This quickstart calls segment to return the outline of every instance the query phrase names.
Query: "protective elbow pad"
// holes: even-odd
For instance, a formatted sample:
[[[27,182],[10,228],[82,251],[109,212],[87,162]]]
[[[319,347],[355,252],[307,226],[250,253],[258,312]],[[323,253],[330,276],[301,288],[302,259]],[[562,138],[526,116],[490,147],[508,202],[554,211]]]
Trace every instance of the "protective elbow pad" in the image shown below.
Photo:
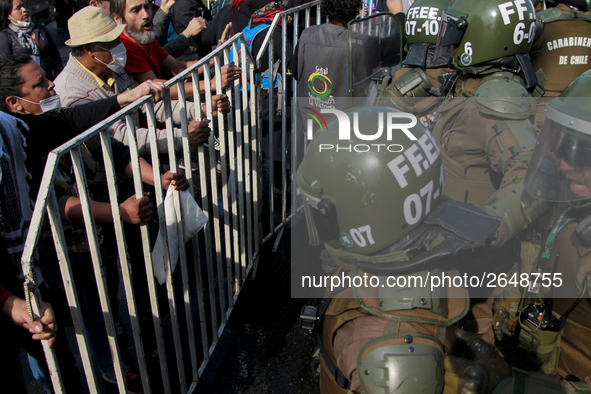
[[[396,72],[392,78],[392,81],[385,90],[384,96],[380,101],[381,104],[391,106],[398,109],[415,114],[422,114],[432,109],[438,105],[440,101],[432,94],[432,90],[436,89],[442,86],[438,80],[425,73],[421,68],[402,68]]]
[[[417,333],[400,333],[379,337],[368,342],[361,348],[357,364],[357,371],[363,392],[369,394],[384,394],[388,393],[411,394],[439,394],[443,391],[444,377],[444,355],[440,345],[435,338],[428,335]]]
[[[548,203],[534,198],[524,191],[523,179],[520,179],[505,185],[500,189],[484,204],[480,206],[487,213],[497,217],[501,218],[501,225],[497,230],[495,234],[495,245],[499,246],[514,237],[517,233],[523,229],[548,209]]]

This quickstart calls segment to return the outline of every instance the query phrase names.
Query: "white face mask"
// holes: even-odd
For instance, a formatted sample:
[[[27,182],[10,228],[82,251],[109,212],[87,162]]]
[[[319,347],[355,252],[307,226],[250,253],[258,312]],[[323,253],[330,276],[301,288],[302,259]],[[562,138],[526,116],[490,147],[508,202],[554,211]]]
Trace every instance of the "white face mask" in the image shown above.
[[[107,64],[99,59],[95,57],[95,59],[101,63],[106,66],[112,71],[116,73],[122,70],[126,63],[127,58],[126,49],[123,43],[121,43],[113,48],[109,50],[110,53],[113,59],[111,63]],[[96,44],[94,45],[101,49],[108,50]]]
[[[20,28],[28,28],[30,25],[30,21],[28,22],[26,22],[19,20],[14,19],[13,17],[9,15],[9,18],[11,18],[16,26]]]
[[[40,105],[43,113],[53,110],[55,110],[59,109],[61,105],[61,101],[59,96],[60,95],[56,94],[54,96],[41,100],[39,103],[33,102],[17,96],[14,96],[24,101],[34,104]]]

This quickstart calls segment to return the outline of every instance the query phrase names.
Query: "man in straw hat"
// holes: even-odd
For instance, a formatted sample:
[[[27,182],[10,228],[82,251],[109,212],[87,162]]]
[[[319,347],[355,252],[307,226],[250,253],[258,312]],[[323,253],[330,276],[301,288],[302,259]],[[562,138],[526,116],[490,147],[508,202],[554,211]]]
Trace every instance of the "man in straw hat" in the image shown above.
[[[70,38],[65,44],[72,48],[70,57],[65,68],[55,80],[56,90],[61,97],[63,106],[69,107],[113,96],[136,87],[138,83],[123,69],[126,63],[127,55],[125,47],[119,39],[126,25],[119,25],[100,8],[88,6],[73,15],[68,22]],[[200,121],[194,120],[195,110],[193,103],[187,103],[187,111],[190,122],[188,128],[190,144],[197,145],[207,141],[210,131],[208,126],[209,120],[204,119]],[[148,128],[136,128],[139,151],[141,155],[150,155],[150,148]],[[110,126],[113,137],[128,144],[128,130],[125,122],[121,120]],[[226,113],[231,109],[226,95],[213,96],[214,110]],[[168,150],[165,130],[159,130],[157,134],[159,151],[164,153]],[[172,101],[173,122],[180,124],[180,102]],[[161,102],[154,107],[158,121],[164,122],[164,107]],[[180,128],[175,128],[175,149],[180,150],[182,146],[181,138],[182,132]]]

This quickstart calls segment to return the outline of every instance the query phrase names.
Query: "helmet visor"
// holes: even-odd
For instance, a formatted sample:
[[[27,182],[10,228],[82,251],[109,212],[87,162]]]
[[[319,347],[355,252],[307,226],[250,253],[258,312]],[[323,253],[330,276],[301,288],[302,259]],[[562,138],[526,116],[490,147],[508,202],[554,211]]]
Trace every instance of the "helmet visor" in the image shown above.
[[[433,56],[435,60],[449,56],[450,59],[454,49],[458,47],[462,40],[468,24],[465,18],[454,17],[444,12],[441,17],[441,22],[435,50]]]
[[[541,132],[535,151],[524,181],[526,191],[533,196],[541,200],[552,202],[571,202],[591,200],[591,136],[564,125],[572,123],[563,121],[573,118],[547,105],[547,116]]]
[[[407,55],[403,63],[404,67],[419,67],[424,69],[441,68],[448,66],[451,59],[452,53],[451,47],[447,47],[448,51],[441,51],[441,55],[437,59],[435,56],[436,47],[434,45],[425,43],[416,43],[410,45],[408,49]]]
[[[321,200],[304,192],[300,189],[297,191],[302,199],[310,245],[317,246],[338,238],[338,226],[335,206],[331,201],[325,198]]]

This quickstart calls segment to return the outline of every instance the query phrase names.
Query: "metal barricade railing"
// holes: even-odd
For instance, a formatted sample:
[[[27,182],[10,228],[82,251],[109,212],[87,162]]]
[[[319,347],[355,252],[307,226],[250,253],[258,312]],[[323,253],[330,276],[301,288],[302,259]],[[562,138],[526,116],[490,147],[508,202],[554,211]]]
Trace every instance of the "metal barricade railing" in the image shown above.
[[[296,211],[296,194],[291,192],[291,201],[287,202],[288,190],[288,175],[292,175],[295,168],[298,154],[295,141],[296,135],[290,131],[297,130],[297,119],[296,106],[291,104],[292,99],[297,93],[297,81],[292,77],[290,89],[286,89],[288,78],[288,64],[294,53],[302,30],[300,26],[305,28],[310,27],[312,15],[316,24],[321,24],[320,0],[317,0],[300,6],[289,9],[277,14],[266,33],[264,40],[256,56],[256,63],[259,71],[265,71],[261,65],[264,58],[268,58],[269,71],[268,108],[269,119],[268,140],[268,169],[266,181],[269,185],[268,201],[270,214],[268,224],[263,223],[263,244],[276,235],[273,251],[277,249],[286,225],[293,217]],[[281,168],[277,170],[274,158],[274,139],[275,125],[273,121],[274,109],[274,97],[277,93],[272,87],[278,73],[284,86],[279,105],[282,110],[281,115]],[[273,66],[276,61],[274,51],[276,43],[274,38],[277,29],[281,29],[281,52],[282,56],[280,68],[276,71]],[[274,189],[279,189],[281,197],[281,206],[276,208],[274,200]],[[293,35],[289,38],[288,31],[288,23],[289,19],[293,24]],[[280,185],[276,185],[275,172],[281,171]],[[259,134],[262,138],[262,119],[259,110]],[[290,181],[292,190],[296,191],[294,176]],[[286,147],[289,137],[291,133],[291,150]],[[291,161],[286,157],[289,150],[291,155]],[[262,102],[258,105],[262,110]],[[305,20],[301,21],[302,13]],[[262,89],[258,83],[258,90]],[[280,215],[273,215],[276,211]],[[291,111],[286,110],[291,106]],[[258,94],[259,99],[263,96]]]
[[[23,270],[27,287],[33,295],[31,304],[34,313],[40,315],[40,297],[35,278],[35,252],[47,213],[75,329],[76,337],[90,392],[99,392],[97,375],[92,366],[87,335],[76,290],[54,184],[59,163],[65,157],[70,157],[83,212],[86,233],[119,391],[126,393],[121,350],[110,304],[97,228],[94,221],[87,181],[81,158],[81,146],[91,138],[99,136],[101,145],[117,244],[117,252],[138,365],[145,393],[158,392],[153,388],[154,370],[149,370],[144,347],[129,258],[131,248],[139,249],[139,245],[128,245],[121,218],[109,126],[123,117],[131,133],[128,141],[131,157],[135,195],[140,199],[144,193],[141,175],[140,157],[135,136],[137,111],[143,108],[148,124],[155,193],[166,275],[166,293],[174,346],[167,346],[163,330],[165,324],[152,264],[150,237],[148,226],[140,226],[143,256],[156,348],[162,392],[171,393],[174,386],[182,392],[193,392],[225,326],[246,278],[258,257],[261,238],[258,220],[260,151],[257,130],[257,90],[247,88],[249,81],[255,81],[255,63],[241,34],[237,34],[210,54],[166,83],[164,101],[166,133],[170,171],[177,172],[177,162],[170,88],[177,85],[182,135],[182,155],[191,192],[209,220],[201,233],[189,240],[184,238],[185,223],[181,218],[181,205],[178,192],[173,192],[178,236],[180,274],[173,275],[168,247],[164,203],[156,129],[157,121],[152,97],[144,97],[49,153],[23,255]],[[199,92],[199,82],[204,81],[207,118],[216,122],[207,147],[202,145],[192,150],[189,145],[189,126],[185,85],[186,78],[192,78],[193,91]],[[222,91],[222,67],[229,62],[230,50],[240,63],[243,75],[233,85]],[[225,116],[213,117],[212,94],[227,94],[233,109]],[[53,351],[44,344],[55,392],[62,392],[63,388]],[[194,98],[195,118],[199,120],[202,97],[196,92]],[[166,358],[174,353],[176,372],[170,370]],[[210,60],[215,73],[216,91],[212,93]],[[191,164],[197,155],[197,170],[193,173]],[[181,289],[182,296],[175,297],[175,290]],[[216,133],[219,139],[219,152],[216,148]],[[190,363],[190,371],[184,369]]]

